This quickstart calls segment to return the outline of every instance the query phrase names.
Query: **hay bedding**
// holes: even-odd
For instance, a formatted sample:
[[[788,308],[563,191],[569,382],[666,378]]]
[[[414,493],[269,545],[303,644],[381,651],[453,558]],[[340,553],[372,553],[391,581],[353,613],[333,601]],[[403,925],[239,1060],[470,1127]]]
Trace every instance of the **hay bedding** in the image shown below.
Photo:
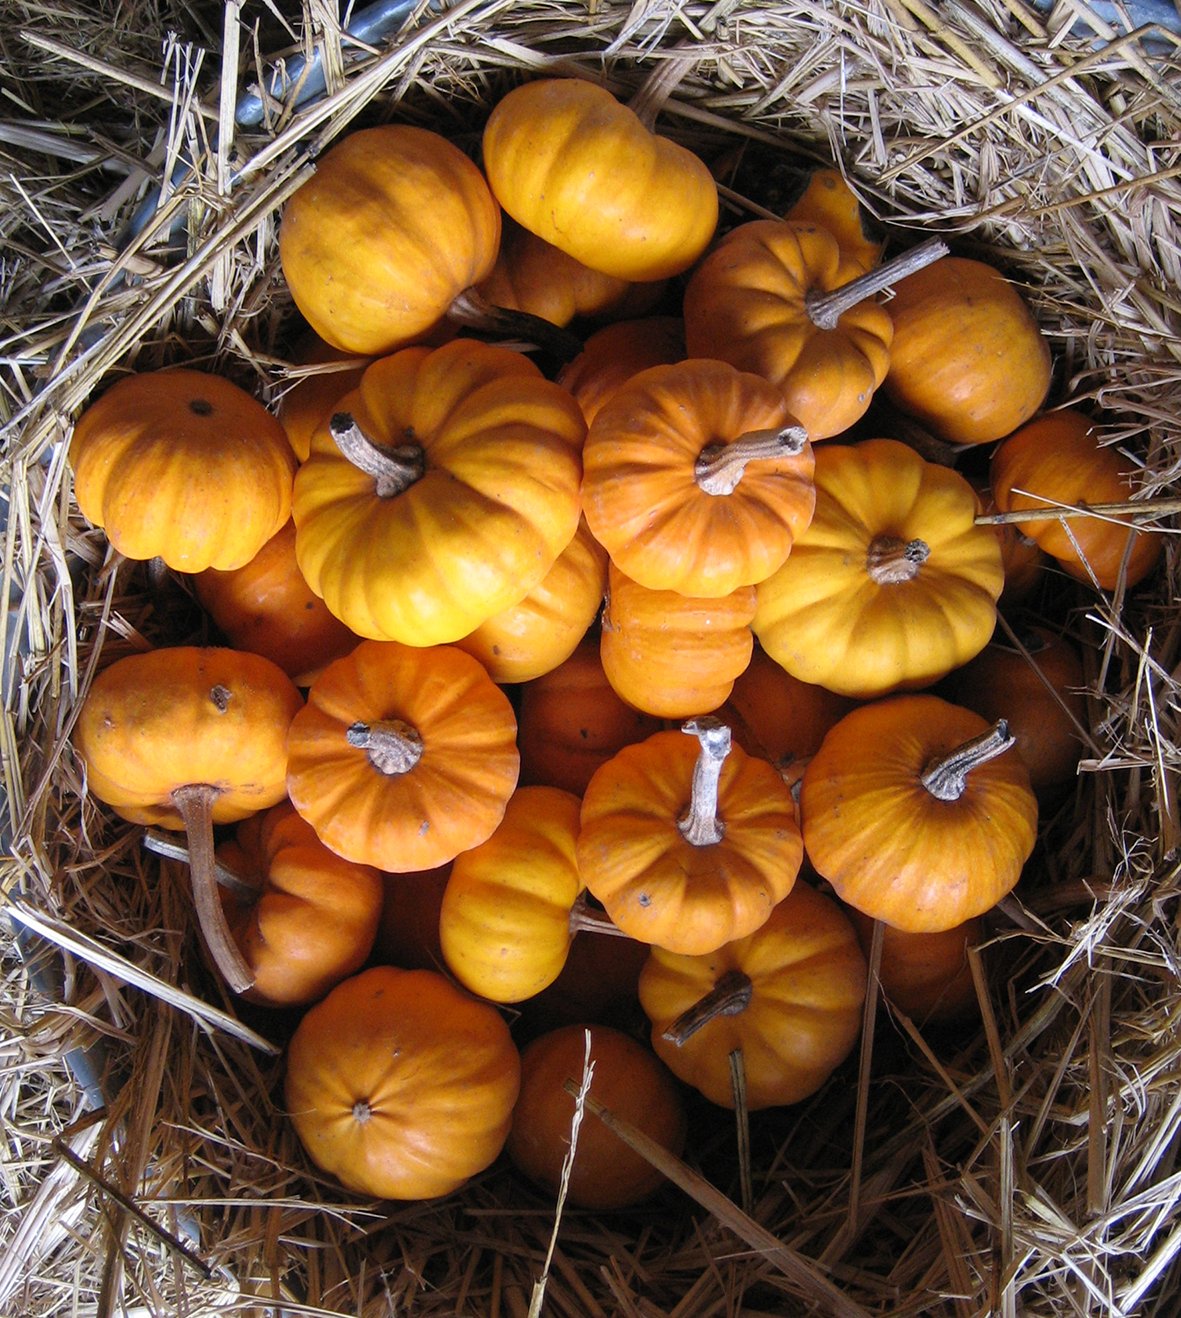
[[[1167,516],[1181,454],[1181,93],[1175,37],[1102,20],[1072,1],[1038,12],[1019,1],[701,4],[458,0],[444,15],[422,4],[397,36],[368,47],[342,37],[335,6],[15,0],[7,5],[2,43],[4,483],[7,487],[4,767],[9,848],[3,884],[16,931],[4,955],[0,1312],[15,1314],[523,1314],[548,1263],[543,1308],[553,1314],[1176,1314],[1181,1084],[1177,939],[1177,558]],[[756,1116],[745,1162],[729,1114],[693,1108],[692,1162],[725,1196],[712,1214],[673,1187],[644,1209],[609,1219],[556,1208],[499,1167],[441,1204],[357,1204],[309,1171],[276,1108],[285,1019],[237,1009],[208,973],[195,946],[181,871],[142,852],[138,833],[83,796],[66,738],[94,665],[160,641],[203,640],[203,623],[181,584],[114,558],[72,507],[61,442],[78,407],[111,369],[189,361],[227,373],[273,402],[288,383],[292,319],[275,261],[276,212],[320,146],[348,123],[398,116],[476,143],[484,109],[519,76],[564,61],[628,91],[674,47],[693,56],[663,126],[712,155],[739,140],[797,161],[840,159],[869,207],[902,233],[940,228],[958,251],[1000,263],[1031,299],[1056,355],[1052,400],[1093,408],[1111,439],[1143,459],[1145,504],[1167,542],[1163,569],[1133,597],[1099,594],[1051,577],[1040,607],[1086,647],[1091,738],[1075,793],[1051,820],[1020,892],[997,913],[980,960],[983,1025],[947,1038],[883,1015],[865,1046],[812,1103]],[[295,89],[266,100],[260,123],[233,125],[234,104],[280,53],[289,71],[319,50],[329,94],[301,101]],[[757,213],[766,164],[733,180],[725,222]],[[139,234],[127,227],[151,184],[165,183]]]

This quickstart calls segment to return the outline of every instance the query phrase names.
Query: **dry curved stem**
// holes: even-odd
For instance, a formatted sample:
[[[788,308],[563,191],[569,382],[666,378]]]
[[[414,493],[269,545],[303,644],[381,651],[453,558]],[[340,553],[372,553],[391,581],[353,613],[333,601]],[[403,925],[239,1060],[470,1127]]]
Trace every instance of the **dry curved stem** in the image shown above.
[[[356,467],[374,478],[376,495],[380,498],[391,498],[403,493],[425,474],[425,453],[420,444],[410,443],[387,449],[375,444],[364,432],[350,413],[341,412],[333,414],[329,424],[330,434],[343,456]]]
[[[718,816],[718,789],[721,769],[731,749],[731,729],[715,717],[708,716],[683,723],[681,730],[698,738],[699,752],[694,767],[690,803],[687,813],[676,823],[686,841],[695,846],[705,846],[719,843],[724,835],[724,825]]]
[[[741,970],[731,970],[721,976],[710,991],[674,1020],[662,1033],[661,1037],[679,1047],[706,1025],[718,1017],[739,1015],[748,1007],[753,995],[753,981]]]
[[[345,735],[349,745],[366,750],[370,763],[380,772],[388,776],[398,776],[413,769],[423,754],[423,744],[421,736],[413,726],[400,719],[377,720],[370,724],[358,721],[348,728]]]
[[[796,456],[802,452],[808,438],[806,430],[801,425],[792,425],[779,429],[767,429],[749,432],[726,444],[712,444],[703,449],[696,460],[694,474],[698,487],[707,494],[719,496],[732,494],[744,476],[747,463]]]
[[[240,994],[249,990],[255,982],[255,976],[234,941],[219,897],[214,848],[212,806],[219,790],[208,784],[187,784],[174,789],[170,799],[183,820],[188,842],[190,875],[195,908],[200,927],[211,956],[231,990]]]
[[[844,285],[825,293],[813,292],[808,294],[805,304],[809,318],[818,329],[833,330],[837,328],[840,317],[849,310],[911,275],[949,254],[949,247],[941,239],[932,238]]]
[[[930,549],[926,542],[920,539],[905,541],[900,537],[884,533],[877,536],[871,541],[866,553],[866,572],[877,585],[892,585],[905,583],[914,579],[930,555]]]
[[[522,310],[501,307],[491,303],[473,286],[459,293],[447,310],[447,319],[464,327],[504,339],[510,339],[541,348],[564,364],[583,351],[584,342],[571,331],[544,318]]]
[[[190,864],[190,849],[171,835],[159,830],[147,829],[141,841],[145,849],[157,854],[186,864]],[[241,900],[255,903],[261,894],[262,886],[242,877],[231,870],[215,857],[215,875],[219,884]]]
[[[1010,733],[1007,721],[1001,718],[992,728],[933,760],[925,767],[920,777],[923,787],[939,800],[950,802],[958,800],[966,789],[968,773],[1006,751],[1015,744],[1016,738]]]
[[[587,895],[584,889],[576,899],[571,908],[569,919],[569,928],[572,935],[581,932],[595,933],[609,936],[630,937],[604,914],[591,908],[587,901]]]

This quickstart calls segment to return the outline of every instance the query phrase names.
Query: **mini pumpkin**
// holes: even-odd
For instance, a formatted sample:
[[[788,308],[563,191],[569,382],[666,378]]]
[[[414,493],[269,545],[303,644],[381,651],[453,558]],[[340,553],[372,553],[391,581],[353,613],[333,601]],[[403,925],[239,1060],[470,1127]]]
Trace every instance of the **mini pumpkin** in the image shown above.
[[[750,1111],[798,1102],[817,1091],[851,1051],[859,1032],[867,982],[866,963],[855,932],[840,906],[805,883],[797,883],[757,930],[704,955],[684,955],[654,946],[639,979],[639,999],[651,1023],[652,1047],[672,1072],[719,1106],[736,1107],[729,1057],[741,1052],[746,1106]]]
[[[817,504],[813,520],[782,567],[758,586],[753,631],[766,652],[792,676],[856,699],[869,699],[895,690],[927,686],[977,654],[991,638],[1004,577],[999,546],[990,528],[976,524],[978,501],[968,482],[954,470],[927,461],[897,440],[875,439],[849,445],[818,447],[816,457]]]
[[[1024,762],[1010,751],[1015,741],[1003,719],[992,726],[975,713],[931,695],[905,695],[857,707],[831,729],[804,772],[800,800],[805,844],[810,861],[843,901],[870,916],[910,933],[932,933],[949,929],[989,910],[1015,886],[1036,839],[1038,807]]]
[[[92,524],[105,530],[112,547],[133,560],[160,558],[172,569],[196,573],[210,567],[228,570],[246,565],[289,518],[296,461],[281,424],[256,400],[228,379],[192,370],[177,368],[129,375],[114,384],[83,412],[74,428],[69,450],[78,507]]]
[[[235,822],[282,801],[286,788],[288,727],[303,702],[299,691],[279,666],[258,655],[223,648],[169,647],[121,658],[97,675],[81,706],[74,731],[74,748],[85,764],[87,789],[127,820],[187,833],[194,902],[203,935],[220,972],[235,993],[249,990],[255,978],[231,936],[217,890],[213,824]]]
[[[516,722],[510,703],[476,659],[451,646],[425,650],[389,642],[362,642],[351,654],[326,667],[309,688],[307,704],[290,727],[287,787],[292,803],[330,849],[347,859],[393,873],[429,870],[486,839],[499,824],[518,777],[519,757],[515,742]]]
[[[558,372],[557,381],[569,390],[581,407],[589,427],[602,407],[620,388],[641,371],[653,366],[675,363],[685,358],[683,321],[678,317],[652,316],[620,321],[597,330],[587,338],[582,351]]]
[[[633,377],[595,416],[584,449],[583,503],[586,521],[615,564],[633,580],[651,590],[670,590],[701,598],[718,598],[763,579],[781,565],[811,518],[814,505],[812,449],[805,434],[775,388],[762,379],[717,361],[690,360],[651,368]]]
[[[694,263],[715,233],[718,211],[717,187],[705,164],[685,148],[654,133],[640,117],[598,84],[575,78],[549,78],[526,83],[507,93],[493,109],[483,134],[483,160],[490,187],[505,210],[524,227],[591,268],[628,281],[654,281],[678,274]]]
[[[288,1046],[284,1093],[288,1117],[310,1159],[349,1190],[382,1199],[409,1200],[433,1198],[451,1193],[496,1160],[507,1137],[520,1084],[520,1057],[506,1025],[494,1008],[476,1000],[433,971],[375,967],[343,982],[303,1016]]]
[[[1027,423],[1000,444],[991,459],[990,480],[996,506],[1002,513],[1081,508],[1084,515],[1021,520],[1014,523],[1074,578],[1107,590],[1138,584],[1153,571],[1161,555],[1161,535],[1131,527],[1126,517],[1116,514],[1090,515],[1085,512],[1087,504],[1120,503],[1132,497],[1139,469],[1113,446],[1103,444],[1093,420],[1077,409],[1060,409]]]
[[[577,531],[580,511],[581,447],[586,433],[582,415],[570,395],[519,353],[469,340],[457,340],[438,349],[410,348],[371,364],[332,422],[313,437],[311,454],[296,477],[293,506],[298,564],[313,591],[360,637],[426,646],[459,640],[501,610],[516,604],[545,577]]]
[[[802,859],[802,844],[789,790],[773,767],[731,745],[730,728],[707,717],[685,723],[683,730],[658,733],[639,744],[624,748],[594,774],[584,794],[577,850],[579,871],[590,893],[601,902],[613,923],[630,937],[689,955],[707,953],[756,929],[794,885]]]

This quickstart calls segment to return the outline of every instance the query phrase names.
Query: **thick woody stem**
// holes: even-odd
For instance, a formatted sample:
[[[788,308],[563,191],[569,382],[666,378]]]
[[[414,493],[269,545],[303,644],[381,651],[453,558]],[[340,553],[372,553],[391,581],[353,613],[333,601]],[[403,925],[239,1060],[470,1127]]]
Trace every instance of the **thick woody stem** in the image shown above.
[[[447,319],[468,328],[501,338],[517,340],[544,349],[564,364],[581,353],[585,345],[577,335],[537,315],[520,310],[499,307],[491,303],[473,286],[460,293],[452,302],[447,313]]]
[[[753,993],[753,982],[743,971],[731,970],[720,977],[712,990],[673,1021],[662,1033],[661,1037],[679,1047],[711,1021],[720,1016],[738,1015],[749,1006]]]
[[[169,835],[157,830],[146,830],[142,841],[144,848],[164,857],[190,864],[190,851],[188,847],[175,840]],[[215,875],[219,885],[234,893],[240,900],[252,902],[257,900],[262,890],[261,886],[241,877],[215,858]]]
[[[187,836],[192,890],[198,921],[208,949],[217,967],[233,992],[241,994],[253,987],[255,977],[233,939],[217,890],[218,885],[214,847],[212,807],[219,789],[207,784],[189,784],[174,789],[171,798],[183,822]]]
[[[802,426],[794,425],[779,429],[768,429],[749,432],[727,444],[712,444],[703,449],[696,460],[694,475],[700,490],[711,495],[729,495],[739,485],[748,462],[798,456],[802,452],[807,439],[807,432]]]
[[[346,739],[349,745],[366,750],[370,763],[380,772],[388,776],[396,776],[411,771],[423,754],[423,741],[417,729],[400,719],[378,720],[371,724],[356,722],[346,730]]]
[[[819,330],[836,330],[840,318],[844,313],[889,287],[948,254],[950,249],[941,239],[935,238],[927,241],[842,286],[825,293],[813,291],[806,297],[806,308],[810,319]]]
[[[871,579],[878,585],[901,584],[912,580],[917,576],[922,565],[929,558],[930,550],[926,542],[920,539],[905,541],[900,537],[881,533],[871,541],[866,554],[866,570]]]
[[[585,890],[576,899],[570,911],[569,928],[572,935],[582,931],[620,937],[629,937],[605,915],[588,907]]]
[[[1005,752],[1015,744],[1016,738],[1010,734],[1008,722],[1002,718],[990,729],[929,763],[920,776],[921,783],[933,796],[942,801],[951,802],[959,799],[967,787],[967,775],[974,769]]]
[[[342,412],[333,415],[330,420],[330,433],[338,448],[348,461],[374,479],[376,495],[380,498],[392,498],[402,493],[422,477],[425,471],[425,454],[421,446],[413,442],[387,449],[375,444],[361,429],[351,414]]]
[[[690,805],[687,814],[676,822],[684,840],[695,846],[713,845],[721,841],[724,834],[724,825],[718,817],[718,789],[721,770],[731,748],[731,729],[718,719],[708,716],[686,722],[680,730],[698,737],[699,750],[693,773]]]

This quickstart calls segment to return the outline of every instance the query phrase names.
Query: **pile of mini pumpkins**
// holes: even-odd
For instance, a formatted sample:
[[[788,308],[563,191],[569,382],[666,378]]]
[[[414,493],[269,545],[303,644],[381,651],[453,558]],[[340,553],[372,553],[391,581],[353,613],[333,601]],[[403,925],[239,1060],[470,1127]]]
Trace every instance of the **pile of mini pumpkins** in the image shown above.
[[[718,229],[718,187],[708,167],[598,85],[544,78],[505,95],[487,121],[480,168],[437,133],[393,124],[353,132],[328,151],[282,214],[279,254],[293,299],[315,334],[278,417],[227,379],[183,368],[124,376],[78,419],[70,451],[79,508],[120,553],[185,573],[228,646],[160,648],[111,663],[92,682],[73,737],[89,791],[131,822],[186,833],[194,901],[205,944],[230,989],[265,1005],[306,1008],[287,1050],[285,1106],[308,1155],[350,1189],[396,1200],[444,1195],[508,1151],[539,1184],[557,1184],[595,1004],[622,982],[651,1020],[651,1046],[595,1023],[593,1094],[676,1152],[686,1134],[678,1077],[719,1105],[778,1106],[816,1092],[859,1034],[874,927],[883,991],[897,1009],[926,1017],[973,1001],[964,955],[984,913],[1013,888],[1034,845],[1039,807],[1072,777],[1085,719],[1077,654],[1050,632],[991,646],[1000,595],[1027,590],[1045,558],[1098,590],[1135,582],[1152,570],[1158,542],[1109,516],[987,525],[980,514],[1126,499],[1133,468],[1073,409],[1037,415],[1050,386],[1050,352],[1027,306],[996,269],[926,242],[884,266],[839,173],[820,170],[786,217]],[[660,1174],[589,1122],[571,1186],[573,1202],[615,1208],[651,1191]],[[901,439],[850,436],[880,390],[907,425],[953,454],[998,441],[985,489]],[[500,1006],[542,1001],[566,982],[578,948],[585,985],[567,1024],[519,1048]],[[1030,649],[1057,698],[1030,678]],[[559,363],[547,377],[522,344]]]

